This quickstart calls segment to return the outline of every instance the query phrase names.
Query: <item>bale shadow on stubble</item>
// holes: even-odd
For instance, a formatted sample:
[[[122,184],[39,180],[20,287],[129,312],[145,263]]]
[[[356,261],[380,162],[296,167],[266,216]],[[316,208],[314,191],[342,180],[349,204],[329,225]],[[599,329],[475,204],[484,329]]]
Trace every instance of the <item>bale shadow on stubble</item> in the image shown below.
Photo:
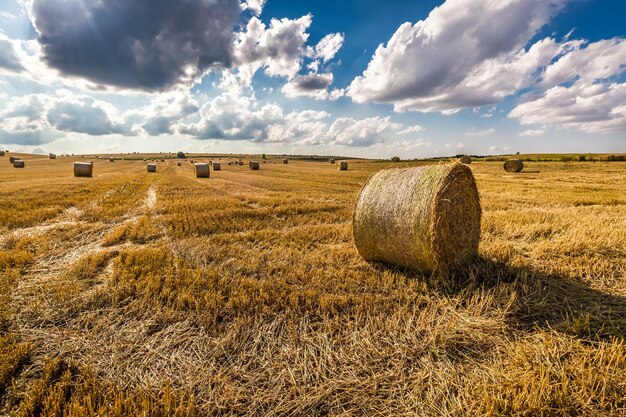
[[[577,279],[563,275],[549,274],[536,269],[513,266],[483,257],[479,257],[461,268],[449,273],[446,277],[429,276],[404,270],[403,272],[417,279],[424,280],[428,288],[443,295],[469,299],[478,294],[488,294],[494,298],[496,307],[507,308],[507,320],[510,325],[523,331],[533,332],[538,328],[554,330],[584,340],[592,341],[617,339],[626,340],[626,297],[610,294],[593,288]],[[378,268],[390,268],[379,263]]]

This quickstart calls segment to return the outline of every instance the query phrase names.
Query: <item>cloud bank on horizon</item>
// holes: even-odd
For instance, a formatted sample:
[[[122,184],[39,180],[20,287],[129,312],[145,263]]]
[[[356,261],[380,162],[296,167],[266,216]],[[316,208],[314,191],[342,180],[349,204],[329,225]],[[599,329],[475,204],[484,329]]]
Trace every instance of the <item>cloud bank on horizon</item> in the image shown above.
[[[379,15],[394,7],[402,8],[404,19],[377,30],[362,31],[374,22],[352,17],[348,1],[344,17],[325,12],[325,0],[319,2],[319,9],[294,16],[298,10],[263,0],[189,0],[174,3],[166,0],[8,0],[0,6],[0,145],[28,151],[38,147],[63,152],[159,150],[179,149],[224,152],[311,153],[385,157],[396,154],[405,157],[474,153],[553,151],[606,152],[626,151],[626,40],[618,25],[608,38],[593,24],[584,30],[587,36],[576,36],[577,8],[600,7],[599,1],[561,0],[452,0],[434,2],[426,13],[407,0],[394,5],[371,5]],[[319,27],[337,28],[325,33]]]

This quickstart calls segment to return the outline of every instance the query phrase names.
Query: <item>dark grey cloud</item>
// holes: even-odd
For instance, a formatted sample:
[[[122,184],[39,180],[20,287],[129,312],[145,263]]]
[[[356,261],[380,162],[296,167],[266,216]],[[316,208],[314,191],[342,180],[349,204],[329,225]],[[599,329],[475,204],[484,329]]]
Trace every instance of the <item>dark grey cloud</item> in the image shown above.
[[[307,74],[309,75],[299,76],[295,77],[291,82],[296,89],[303,91],[310,91],[323,90],[327,89],[329,85],[333,82],[333,78],[326,75],[318,74]]]
[[[80,76],[101,84],[144,90],[162,90],[182,80],[199,75],[213,65],[229,67],[232,62],[234,35],[233,31],[241,13],[239,0],[37,0],[33,0],[32,13],[47,64],[66,74]]]
[[[5,39],[0,39],[0,67],[11,71],[18,72],[24,69],[19,60],[12,43]]]

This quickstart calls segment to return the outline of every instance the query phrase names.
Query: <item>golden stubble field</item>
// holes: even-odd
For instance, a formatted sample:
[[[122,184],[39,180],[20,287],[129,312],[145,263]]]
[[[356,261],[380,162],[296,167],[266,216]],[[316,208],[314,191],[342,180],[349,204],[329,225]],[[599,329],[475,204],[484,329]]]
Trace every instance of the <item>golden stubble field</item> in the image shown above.
[[[32,416],[221,415],[598,415],[626,415],[626,163],[528,163],[521,174],[504,173],[500,162],[472,162],[482,201],[483,216],[480,258],[455,277],[452,283],[362,261],[352,241],[351,222],[353,204],[362,185],[375,170],[407,163],[351,161],[349,171],[339,172],[327,162],[271,161],[255,171],[225,164],[208,179],[195,179],[190,163],[159,162],[156,175],[146,173],[145,161],[96,161],[94,178],[73,178],[72,163],[78,158],[25,156],[26,169],[13,169],[5,157],[0,159],[0,415]]]

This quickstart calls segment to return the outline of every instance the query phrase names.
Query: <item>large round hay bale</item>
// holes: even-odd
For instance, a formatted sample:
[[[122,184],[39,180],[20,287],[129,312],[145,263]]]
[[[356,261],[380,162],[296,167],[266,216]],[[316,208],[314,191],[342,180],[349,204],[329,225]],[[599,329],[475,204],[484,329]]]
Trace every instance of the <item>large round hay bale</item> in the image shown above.
[[[348,162],[346,161],[341,161],[337,163],[337,166],[338,170],[343,171],[348,169]]]
[[[472,160],[470,156],[464,155],[459,160],[460,163],[467,164],[471,164]]]
[[[49,154],[49,158],[51,159],[55,159],[57,158],[56,154],[50,153]]]
[[[289,160],[287,159],[283,159],[282,162],[284,164],[288,164],[289,162]]]
[[[25,166],[25,162],[23,160],[19,159],[15,159],[13,162],[13,167],[16,168],[24,168]]]
[[[221,164],[220,162],[214,161],[212,164],[214,172],[215,171],[220,171],[221,169]]]
[[[335,162],[335,159],[331,159],[329,160],[330,164],[333,164],[334,166]]]
[[[4,157],[5,155],[5,151],[1,150],[0,151],[0,157]]]
[[[238,160],[238,165],[241,166],[245,165],[244,164],[244,163],[241,159],[239,162]]]
[[[93,163],[91,162],[75,162],[74,165],[74,176],[77,177],[92,177],[93,173]]]
[[[10,164],[13,164],[14,161],[19,159],[19,158],[12,156],[8,158],[10,159],[9,160]]]
[[[259,170],[260,166],[259,162],[257,161],[250,161],[249,164],[249,169],[254,170]]]
[[[523,162],[519,159],[510,159],[505,162],[503,166],[505,171],[510,172],[518,172],[522,171],[523,167]]]
[[[444,273],[476,256],[480,237],[481,208],[476,184],[471,171],[467,166],[459,163],[384,170],[373,175],[363,187],[357,200],[353,220],[353,234],[358,251],[366,260],[386,263],[426,273]]]
[[[156,173],[157,167],[157,165],[155,164],[147,164],[147,172],[151,172]]]
[[[400,158],[396,156],[395,156],[391,158],[391,161],[394,162],[400,162]]]
[[[210,169],[208,164],[204,163],[196,163],[195,165],[194,163],[196,177],[199,178],[209,178],[210,176]]]

